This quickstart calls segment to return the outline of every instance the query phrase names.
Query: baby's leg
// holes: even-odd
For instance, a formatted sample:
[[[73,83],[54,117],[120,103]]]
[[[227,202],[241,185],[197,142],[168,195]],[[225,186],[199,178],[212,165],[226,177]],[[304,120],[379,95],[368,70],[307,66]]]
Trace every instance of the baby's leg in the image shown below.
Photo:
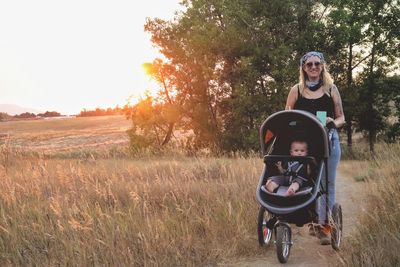
[[[294,195],[299,188],[299,183],[295,182],[293,182],[288,189],[286,193],[286,196],[289,196]]]
[[[274,192],[274,191],[279,185],[275,182],[271,180],[268,180],[266,183],[265,188],[270,192]]]

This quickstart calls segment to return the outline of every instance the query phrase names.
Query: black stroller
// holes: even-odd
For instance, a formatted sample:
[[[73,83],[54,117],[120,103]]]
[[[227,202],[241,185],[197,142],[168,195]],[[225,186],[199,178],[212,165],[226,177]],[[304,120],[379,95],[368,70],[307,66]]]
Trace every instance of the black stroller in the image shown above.
[[[260,129],[261,148],[264,159],[264,168],[257,187],[256,196],[260,206],[258,218],[258,237],[260,245],[264,246],[269,244],[274,233],[278,259],[282,263],[286,263],[289,257],[291,247],[293,244],[290,223],[300,227],[306,224],[318,221],[316,210],[316,199],[324,193],[328,204],[327,180],[322,184],[323,175],[328,176],[327,165],[330,152],[330,129],[322,125],[318,118],[311,113],[299,110],[289,110],[275,113],[265,120]],[[295,161],[312,166],[313,171],[301,188],[293,195],[289,197],[284,195],[288,187],[280,186],[276,192],[269,192],[263,188],[268,178],[272,176],[282,175],[276,167],[276,161],[286,162]],[[338,250],[341,242],[342,234],[342,213],[340,204],[335,203],[332,210],[327,210],[327,222],[332,226],[331,244],[334,249]],[[308,156],[302,157],[289,155],[290,140],[295,136],[304,136],[308,145]],[[298,176],[296,172],[288,172],[283,175]]]

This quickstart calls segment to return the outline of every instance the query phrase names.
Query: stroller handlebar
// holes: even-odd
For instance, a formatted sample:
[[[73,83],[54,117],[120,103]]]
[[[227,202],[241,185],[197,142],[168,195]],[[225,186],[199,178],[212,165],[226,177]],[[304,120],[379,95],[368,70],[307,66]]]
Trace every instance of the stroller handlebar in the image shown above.
[[[326,127],[328,130],[333,129],[337,129],[337,128],[334,122],[332,121],[330,121],[330,122],[326,124]]]

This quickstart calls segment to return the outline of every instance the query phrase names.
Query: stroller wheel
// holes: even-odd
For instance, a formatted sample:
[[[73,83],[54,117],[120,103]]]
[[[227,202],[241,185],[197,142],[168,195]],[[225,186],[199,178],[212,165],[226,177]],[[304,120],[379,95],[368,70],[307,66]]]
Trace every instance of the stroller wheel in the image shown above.
[[[288,260],[292,243],[291,236],[291,230],[289,226],[287,225],[279,225],[276,229],[276,242],[277,256],[280,263],[286,263]]]
[[[340,204],[336,203],[335,203],[333,208],[332,211],[332,224],[331,241],[331,245],[333,249],[338,250],[340,246],[342,237],[343,226],[342,215],[342,210]]]
[[[272,217],[270,213],[264,208],[261,205],[259,209],[258,220],[257,230],[258,234],[258,239],[260,246],[264,246],[269,245],[270,241],[271,241],[272,233],[273,229],[267,227],[267,223]]]

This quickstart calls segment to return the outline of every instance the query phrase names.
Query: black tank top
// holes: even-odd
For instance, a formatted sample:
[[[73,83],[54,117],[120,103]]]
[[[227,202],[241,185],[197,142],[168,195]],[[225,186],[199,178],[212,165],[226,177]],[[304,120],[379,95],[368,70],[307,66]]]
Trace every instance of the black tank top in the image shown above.
[[[302,110],[307,111],[315,115],[316,115],[317,111],[325,111],[327,112],[327,116],[332,118],[335,119],[334,105],[332,97],[324,93],[321,97],[314,99],[309,99],[302,96],[298,86],[298,98],[294,106],[294,109]],[[329,93],[331,94],[331,89],[329,89]]]

